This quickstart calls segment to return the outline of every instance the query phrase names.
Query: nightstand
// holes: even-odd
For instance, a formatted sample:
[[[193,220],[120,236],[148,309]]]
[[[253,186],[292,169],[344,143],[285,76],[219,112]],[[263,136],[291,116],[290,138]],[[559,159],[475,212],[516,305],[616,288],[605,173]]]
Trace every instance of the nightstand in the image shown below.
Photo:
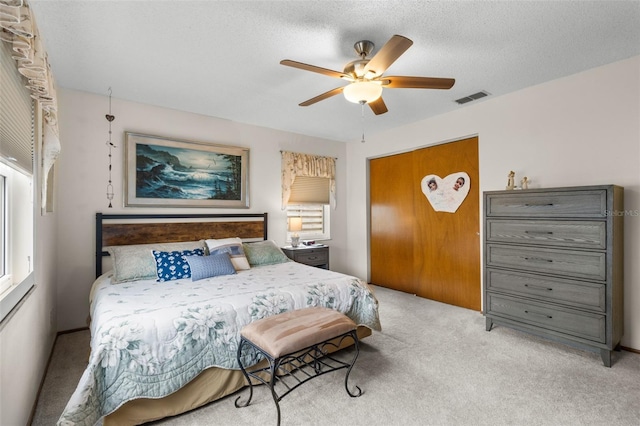
[[[301,245],[296,247],[287,246],[282,248],[282,251],[291,259],[297,262],[324,269],[329,269],[329,246],[307,246]]]

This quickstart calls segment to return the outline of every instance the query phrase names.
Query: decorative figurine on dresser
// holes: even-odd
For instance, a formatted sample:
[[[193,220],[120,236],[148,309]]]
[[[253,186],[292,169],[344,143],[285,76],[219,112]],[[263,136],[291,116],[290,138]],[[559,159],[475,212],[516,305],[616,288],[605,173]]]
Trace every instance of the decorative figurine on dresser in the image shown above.
[[[610,367],[612,351],[618,349],[623,333],[623,214],[623,188],[615,185],[592,186],[484,192],[484,312],[487,332],[496,324],[524,331],[583,349],[599,352],[605,366]]]
[[[508,175],[508,179],[506,187],[507,190],[513,190],[515,187],[515,173],[514,171],[510,171]]]

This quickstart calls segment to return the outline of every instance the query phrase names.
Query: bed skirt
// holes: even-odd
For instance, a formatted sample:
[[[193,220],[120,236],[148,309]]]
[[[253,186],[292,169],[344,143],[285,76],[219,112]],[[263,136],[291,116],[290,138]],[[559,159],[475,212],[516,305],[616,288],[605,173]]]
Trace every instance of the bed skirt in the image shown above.
[[[245,379],[241,370],[232,370],[213,367],[204,371],[185,386],[176,392],[163,398],[157,399],[142,398],[125,403],[117,410],[104,418],[103,426],[114,426],[137,425],[164,418],[181,414],[202,406],[236,392],[245,386]],[[371,329],[359,325],[357,332],[359,339],[371,335]],[[345,343],[336,350],[352,345],[354,343],[350,341]]]

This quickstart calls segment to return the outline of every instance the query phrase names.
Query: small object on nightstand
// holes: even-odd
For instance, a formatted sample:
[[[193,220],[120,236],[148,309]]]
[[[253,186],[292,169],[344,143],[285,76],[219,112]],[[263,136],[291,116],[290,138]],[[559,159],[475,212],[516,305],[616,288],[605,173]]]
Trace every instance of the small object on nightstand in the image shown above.
[[[302,230],[302,217],[290,217],[289,220],[289,224],[288,228],[290,232],[293,232],[291,236],[291,243],[294,248],[299,245],[300,238],[297,232]]]
[[[329,247],[325,245],[306,246],[302,245],[297,247],[283,247],[282,250],[289,258],[297,262],[324,269],[329,269]]]

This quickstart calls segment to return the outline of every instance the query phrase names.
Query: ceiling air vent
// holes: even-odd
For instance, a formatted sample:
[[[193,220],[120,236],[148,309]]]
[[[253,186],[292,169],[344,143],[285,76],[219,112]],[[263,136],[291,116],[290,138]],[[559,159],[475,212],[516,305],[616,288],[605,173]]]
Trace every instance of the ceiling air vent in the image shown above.
[[[485,91],[481,91],[471,95],[455,100],[455,102],[461,105],[487,96],[491,94]]]

